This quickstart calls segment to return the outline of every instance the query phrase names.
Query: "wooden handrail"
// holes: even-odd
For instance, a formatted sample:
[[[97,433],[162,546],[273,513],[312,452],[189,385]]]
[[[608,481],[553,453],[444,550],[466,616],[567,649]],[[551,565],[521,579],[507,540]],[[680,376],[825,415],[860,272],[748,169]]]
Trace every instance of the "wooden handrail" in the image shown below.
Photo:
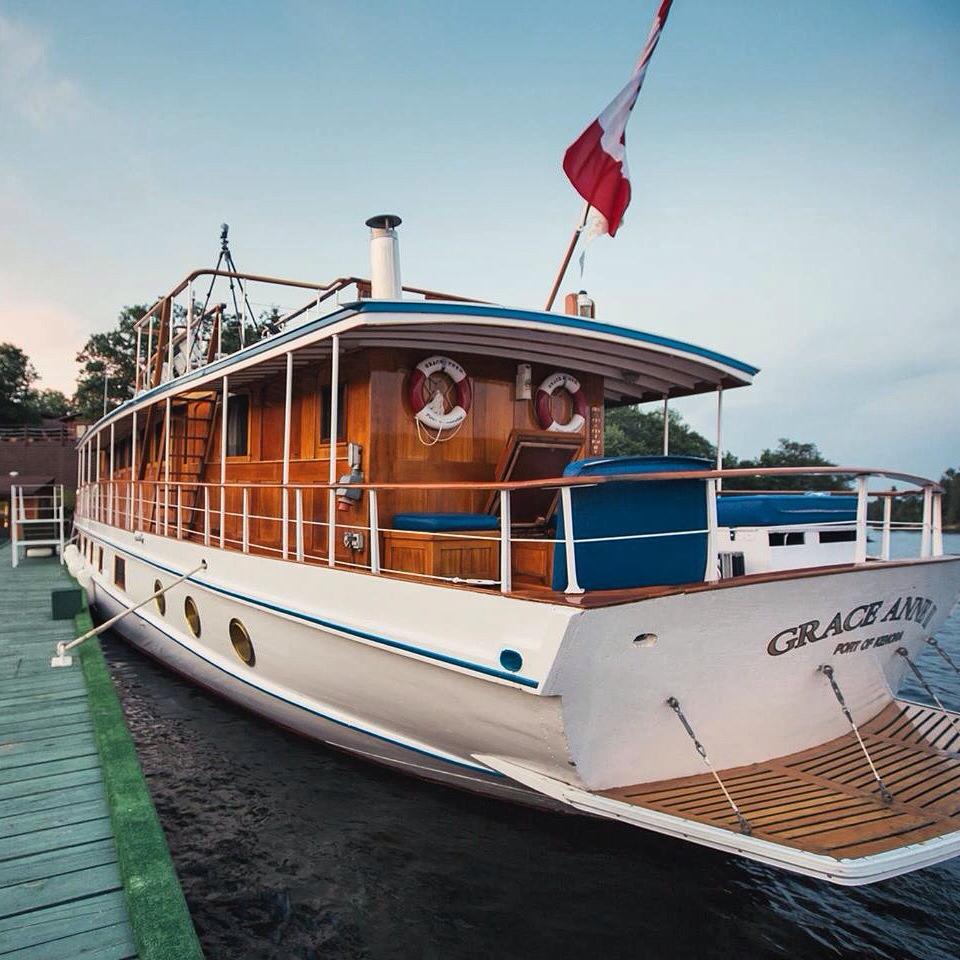
[[[935,481],[917,476],[878,468],[824,466],[819,467],[734,468],[721,470],[700,470],[583,476],[574,476],[505,482],[501,481],[479,482],[475,481],[403,483],[399,482],[375,483],[324,482],[310,483],[265,483],[259,482],[231,483],[206,482],[196,485],[214,488],[294,488],[307,489],[410,490],[457,490],[490,491],[593,486],[608,483],[724,479],[751,476],[820,476],[879,477],[913,484],[940,494],[944,489]],[[870,491],[870,496],[890,496],[892,491]]]

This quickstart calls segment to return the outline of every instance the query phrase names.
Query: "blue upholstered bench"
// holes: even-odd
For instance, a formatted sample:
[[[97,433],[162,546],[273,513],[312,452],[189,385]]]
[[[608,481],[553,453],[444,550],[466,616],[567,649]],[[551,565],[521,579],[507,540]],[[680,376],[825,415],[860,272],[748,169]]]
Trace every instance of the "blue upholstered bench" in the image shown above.
[[[692,530],[705,532],[707,525],[706,481],[695,480],[619,482],[571,489],[574,534],[577,539]],[[615,589],[702,581],[706,570],[707,534],[699,532],[676,536],[577,543],[575,553],[578,584],[585,589]],[[590,476],[709,470],[713,464],[701,458],[673,456],[645,457],[594,458],[572,462],[564,471],[564,476]],[[566,551],[560,543],[555,547],[552,586],[558,591],[567,587]],[[564,524],[562,513],[557,522],[557,540],[563,540]]]
[[[828,494],[806,493],[802,494],[760,494],[723,496],[718,498],[717,511],[718,525],[726,527],[782,526],[856,521],[857,496],[833,496]]]
[[[398,530],[433,533],[459,532],[466,531],[495,530],[499,528],[499,518],[488,514],[474,513],[450,513],[413,512],[393,515],[392,528]]]

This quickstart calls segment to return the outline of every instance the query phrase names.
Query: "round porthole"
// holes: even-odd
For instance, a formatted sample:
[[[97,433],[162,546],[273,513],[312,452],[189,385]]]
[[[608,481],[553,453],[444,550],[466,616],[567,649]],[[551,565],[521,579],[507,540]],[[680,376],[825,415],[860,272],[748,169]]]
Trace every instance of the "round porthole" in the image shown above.
[[[233,618],[229,624],[229,635],[234,649],[239,658],[249,666],[254,666],[256,658],[254,649],[248,631],[239,619]]]
[[[503,668],[511,672],[517,672],[522,668],[523,660],[520,653],[511,649],[503,649],[500,654],[500,662]]]
[[[195,602],[192,597],[187,596],[184,602],[184,615],[191,630],[198,639],[201,634],[201,622],[198,610]]]
[[[165,615],[166,609],[166,594],[160,594],[155,599],[157,609],[161,616]],[[154,580],[153,592],[156,593],[164,587],[160,580]]]

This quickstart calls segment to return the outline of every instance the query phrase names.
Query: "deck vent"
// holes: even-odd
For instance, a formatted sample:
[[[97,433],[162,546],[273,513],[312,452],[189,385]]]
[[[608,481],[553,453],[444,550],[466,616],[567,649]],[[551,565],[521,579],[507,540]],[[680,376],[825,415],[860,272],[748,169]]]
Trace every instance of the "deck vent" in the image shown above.
[[[371,295],[373,299],[400,300],[402,296],[398,239],[395,228],[401,224],[401,217],[390,214],[383,214],[372,217],[365,222],[371,230],[370,245],[371,267]]]

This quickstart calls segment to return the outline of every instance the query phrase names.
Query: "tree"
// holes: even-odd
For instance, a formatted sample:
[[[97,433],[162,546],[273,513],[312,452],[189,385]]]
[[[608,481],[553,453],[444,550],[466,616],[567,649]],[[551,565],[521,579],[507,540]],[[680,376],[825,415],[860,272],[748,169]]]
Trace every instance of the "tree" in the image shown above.
[[[47,418],[60,418],[71,412],[70,400],[60,391],[55,389],[43,389],[35,393],[32,399],[32,405],[40,417]]]
[[[81,367],[73,400],[74,409],[82,418],[98,420],[103,415],[105,379],[107,388],[107,403],[108,409],[128,399],[133,395],[136,371],[135,353],[136,343],[135,323],[144,316],[149,308],[141,304],[123,307],[119,314],[115,330],[92,334],[76,358]]]
[[[36,421],[37,414],[32,402],[34,395],[32,384],[37,380],[38,375],[25,352],[11,343],[0,343],[0,422],[11,423],[27,423]]]
[[[663,441],[663,411],[644,412],[636,406],[624,406],[607,411],[605,426],[605,451],[608,456],[655,455],[662,453]],[[669,447],[671,454],[695,456],[714,461],[716,447],[689,426],[678,412],[672,409],[669,413]]]
[[[832,462],[823,457],[816,444],[794,441],[787,438],[780,438],[776,450],[765,448],[757,458],[740,461],[737,465],[742,468],[761,468],[835,466]],[[785,476],[741,477],[734,482],[737,489],[806,490],[827,490],[848,487],[848,481],[834,476],[805,474],[797,477]]]

